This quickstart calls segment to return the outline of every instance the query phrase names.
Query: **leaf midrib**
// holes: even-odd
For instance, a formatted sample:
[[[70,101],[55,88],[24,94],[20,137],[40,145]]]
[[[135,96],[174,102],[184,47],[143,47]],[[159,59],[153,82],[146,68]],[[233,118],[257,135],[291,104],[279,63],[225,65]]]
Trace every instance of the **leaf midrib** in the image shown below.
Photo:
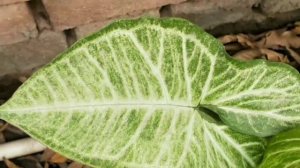
[[[34,105],[30,107],[25,107],[18,109],[11,110],[9,109],[3,111],[10,112],[45,112],[62,111],[66,111],[79,110],[83,109],[85,110],[89,108],[108,108],[110,107],[115,108],[119,107],[128,108],[139,108],[139,107],[143,108],[147,107],[148,108],[152,107],[153,108],[190,108],[195,110],[196,106],[194,106],[185,105],[190,103],[179,102],[162,103],[160,103],[164,101],[154,101],[156,102],[150,101],[132,101],[130,102],[109,102],[105,103],[101,102],[93,102],[83,103],[75,102],[68,104],[58,104],[38,105]],[[0,111],[2,111],[1,108]]]

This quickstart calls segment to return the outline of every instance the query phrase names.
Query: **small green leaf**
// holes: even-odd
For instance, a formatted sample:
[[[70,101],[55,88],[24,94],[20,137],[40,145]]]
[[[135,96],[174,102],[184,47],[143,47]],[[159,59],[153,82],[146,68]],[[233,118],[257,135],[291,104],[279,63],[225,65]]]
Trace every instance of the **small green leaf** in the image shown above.
[[[226,126],[218,124],[202,112],[203,106],[219,114],[222,120],[232,128],[246,134],[264,136],[271,135],[299,124],[299,88],[300,78],[297,71],[285,65],[258,61],[247,63],[240,62],[230,59],[221,44],[215,39],[193,24],[181,19],[165,19],[143,18],[145,19],[117,21],[99,32],[77,43],[48,65],[33,75],[14,95],[7,103],[0,107],[0,117],[21,128],[44,144],[68,157],[96,167],[255,167],[260,160],[264,149],[264,141],[260,138],[234,132]]]
[[[285,132],[283,132],[275,136],[269,143],[267,147],[263,162],[260,166],[260,168],[278,168],[296,168],[300,167],[300,128],[296,128]]]

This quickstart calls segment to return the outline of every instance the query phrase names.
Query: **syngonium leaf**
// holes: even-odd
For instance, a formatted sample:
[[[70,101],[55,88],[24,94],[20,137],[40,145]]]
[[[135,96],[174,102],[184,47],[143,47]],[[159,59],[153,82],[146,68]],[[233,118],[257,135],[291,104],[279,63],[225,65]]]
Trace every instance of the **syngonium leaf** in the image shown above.
[[[180,19],[165,19],[143,18],[145,19],[119,21],[110,25],[94,35],[80,41],[30,78],[0,110],[0,117],[21,128],[44,144],[68,157],[96,167],[255,167],[260,160],[264,149],[264,141],[259,138],[234,132],[226,126],[220,124],[205,114],[203,108],[207,108],[219,114],[221,119],[232,128],[247,134],[266,136],[297,125],[299,120],[299,88],[300,78],[298,72],[286,65],[256,61],[249,63],[239,62],[229,58],[221,45],[212,37],[191,23]]]
[[[277,167],[280,168],[295,168],[300,167],[300,128],[296,128],[282,133],[281,133],[272,138],[271,140],[268,144],[264,158],[262,164],[258,167],[263,168]]]

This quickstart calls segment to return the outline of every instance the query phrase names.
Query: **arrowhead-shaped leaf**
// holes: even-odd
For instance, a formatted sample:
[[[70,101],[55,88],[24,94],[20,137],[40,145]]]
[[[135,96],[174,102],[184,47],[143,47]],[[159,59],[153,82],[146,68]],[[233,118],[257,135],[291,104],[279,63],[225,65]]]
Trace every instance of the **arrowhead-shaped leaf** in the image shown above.
[[[283,132],[275,136],[269,143],[262,163],[259,168],[271,168],[275,167],[282,168],[296,168],[300,167],[300,128],[296,128],[285,132]]]
[[[116,22],[96,34],[81,41],[62,54],[50,64],[32,76],[0,110],[0,117],[21,128],[53,149],[69,157],[97,167],[236,167],[253,167],[259,162],[264,146],[263,140],[258,138],[233,132],[225,126],[220,125],[203,113],[203,106],[218,113],[223,121],[243,133],[262,136],[272,135],[280,131],[299,124],[299,91],[300,78],[297,71],[285,65],[257,61],[249,63],[238,62],[229,58],[221,45],[212,37],[194,25],[186,21],[177,19],[146,19]]]

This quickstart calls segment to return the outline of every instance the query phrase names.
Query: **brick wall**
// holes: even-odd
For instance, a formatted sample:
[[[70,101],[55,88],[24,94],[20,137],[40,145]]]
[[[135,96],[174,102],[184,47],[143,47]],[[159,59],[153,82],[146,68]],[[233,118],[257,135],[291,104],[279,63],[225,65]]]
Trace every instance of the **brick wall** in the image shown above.
[[[0,79],[7,75],[15,74],[16,75],[29,74],[37,68],[47,63],[77,40],[97,31],[114,20],[124,18],[136,18],[142,16],[167,17],[180,17],[188,19],[204,28],[215,35],[240,32],[255,32],[282,26],[288,23],[300,20],[300,0],[288,0],[284,1],[272,0],[142,0],[138,1],[134,0],[91,0],[87,1],[77,0],[68,1],[56,0],[0,0]]]

